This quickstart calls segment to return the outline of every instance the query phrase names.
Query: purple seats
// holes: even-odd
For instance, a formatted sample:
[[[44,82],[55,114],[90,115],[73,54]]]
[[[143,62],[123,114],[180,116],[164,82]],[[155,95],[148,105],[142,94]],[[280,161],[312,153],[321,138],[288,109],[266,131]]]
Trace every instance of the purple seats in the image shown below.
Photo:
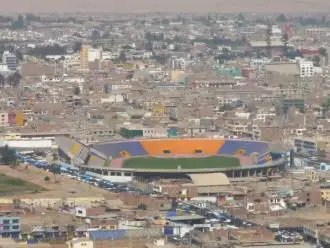
[[[231,140],[226,140],[223,146],[219,149],[218,154],[233,154],[250,155],[253,153],[257,153],[262,154],[268,151],[269,150],[269,146],[268,144],[264,142],[254,141]]]
[[[267,162],[272,161],[272,157],[270,152],[267,152],[262,154],[258,157],[257,164],[261,164],[259,165],[267,163],[269,163]]]
[[[107,143],[102,144],[98,144],[94,145],[94,148],[107,156],[110,156],[114,158],[124,157],[133,156],[143,156],[147,155],[147,153],[142,146],[139,141],[125,141],[121,142]]]

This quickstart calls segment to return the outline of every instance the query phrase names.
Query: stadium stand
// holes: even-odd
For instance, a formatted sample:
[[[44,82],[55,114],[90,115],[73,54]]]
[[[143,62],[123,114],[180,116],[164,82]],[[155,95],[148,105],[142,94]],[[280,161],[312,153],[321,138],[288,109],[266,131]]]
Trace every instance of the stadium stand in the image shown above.
[[[147,153],[139,141],[124,141],[126,142],[107,143],[94,145],[94,148],[100,152],[104,153],[105,155],[110,156],[114,158],[121,157],[138,156],[142,156],[147,155]]]
[[[272,162],[272,156],[270,152],[269,151],[267,152],[262,154],[258,157],[257,164],[265,164],[271,162]]]
[[[148,153],[148,155],[153,156],[158,156],[166,154],[176,155],[193,154],[216,155],[218,150],[222,147],[225,142],[224,140],[219,140],[197,139],[174,139],[172,140],[149,140],[141,141],[141,143],[144,148]]]
[[[125,158],[137,156],[143,156],[184,155],[194,155],[201,154],[210,156],[224,154],[242,156],[252,156],[254,161],[261,161],[261,156],[259,160],[259,155],[268,152],[270,149],[269,144],[265,142],[245,140],[233,140],[211,139],[162,139],[164,140],[156,139],[158,140],[125,141],[108,143],[96,144],[90,149],[91,153],[92,154],[105,160],[107,157],[116,158]],[[87,157],[83,156],[85,160]],[[75,147],[76,143],[72,149]]]
[[[256,152],[261,153],[261,154],[266,152],[270,149],[268,143],[256,141],[252,141],[232,140],[226,140],[226,141],[223,146],[219,149],[218,154],[228,154],[247,155],[251,155],[251,154]]]
[[[75,143],[72,147],[71,149],[71,153],[73,156],[77,156],[76,155],[79,151],[81,149],[81,145],[79,143]]]

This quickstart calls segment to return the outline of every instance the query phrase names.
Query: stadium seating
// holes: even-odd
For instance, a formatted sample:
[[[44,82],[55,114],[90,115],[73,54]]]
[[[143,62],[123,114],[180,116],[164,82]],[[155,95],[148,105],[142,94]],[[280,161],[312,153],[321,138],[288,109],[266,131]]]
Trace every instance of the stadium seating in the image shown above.
[[[143,156],[148,155],[147,153],[139,141],[126,141],[122,142],[116,142],[112,143],[98,144],[94,146],[95,149],[103,153],[107,156],[110,156],[114,158],[124,157],[137,156]]]
[[[265,153],[269,150],[269,146],[268,144],[264,142],[252,141],[232,140],[226,140],[226,141],[223,146],[219,149],[218,154],[229,154],[246,155],[250,155],[253,153],[257,152],[261,154]]]
[[[212,155],[216,155],[218,150],[223,146],[225,140],[199,139],[172,139],[168,140],[150,140],[140,141],[142,145],[147,152],[151,156],[160,156],[165,154],[174,155],[197,154]]]
[[[270,152],[269,151],[267,152],[262,154],[258,157],[257,164],[265,164],[271,162],[272,162],[272,156]]]
[[[78,143],[76,143],[72,146],[71,150],[71,154],[74,156],[80,151],[81,147],[82,146]]]
[[[242,140],[205,139],[151,139],[149,140],[144,140],[136,141],[138,140],[116,142],[99,144],[94,145],[91,149],[91,154],[104,159],[110,156],[113,158],[125,158],[137,156],[162,156],[166,155],[170,156],[183,155],[195,155],[200,154],[212,156],[213,155],[226,155],[249,156],[253,158],[254,163],[261,164],[271,162],[272,158],[271,154],[269,152],[269,146],[266,142]],[[76,150],[78,148],[74,146],[72,150]],[[102,156],[97,154],[105,154]]]

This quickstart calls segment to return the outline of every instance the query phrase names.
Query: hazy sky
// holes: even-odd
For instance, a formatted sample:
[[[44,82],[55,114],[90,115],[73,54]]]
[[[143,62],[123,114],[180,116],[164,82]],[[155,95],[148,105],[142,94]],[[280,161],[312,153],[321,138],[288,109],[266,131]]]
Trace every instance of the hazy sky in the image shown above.
[[[170,11],[185,12],[298,12],[327,11],[330,6],[330,0],[0,0],[0,11],[4,13],[7,12],[164,12]]]

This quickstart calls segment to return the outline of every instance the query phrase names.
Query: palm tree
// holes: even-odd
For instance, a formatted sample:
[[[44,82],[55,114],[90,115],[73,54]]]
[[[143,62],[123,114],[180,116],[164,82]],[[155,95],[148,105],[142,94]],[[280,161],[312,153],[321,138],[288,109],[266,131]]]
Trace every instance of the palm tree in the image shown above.
[[[2,73],[1,75],[0,73],[0,87],[2,87],[3,89],[5,82],[5,78]]]

